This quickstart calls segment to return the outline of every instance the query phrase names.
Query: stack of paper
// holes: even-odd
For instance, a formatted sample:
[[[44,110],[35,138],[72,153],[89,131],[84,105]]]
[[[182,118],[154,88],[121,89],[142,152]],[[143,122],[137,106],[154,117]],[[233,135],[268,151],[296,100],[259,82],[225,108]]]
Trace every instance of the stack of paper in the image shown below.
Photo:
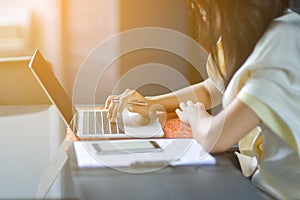
[[[149,167],[157,165],[169,165],[173,166],[192,165],[215,165],[216,161],[214,157],[207,153],[196,140],[192,139],[149,139],[145,140],[131,140],[109,141],[103,141],[75,142],[74,145],[75,150],[77,159],[78,167],[88,168],[101,167],[123,167],[140,166]],[[108,143],[118,143],[122,142],[127,143],[133,141],[154,141],[161,147],[161,151],[152,150],[141,152],[122,152],[110,154],[111,153],[99,153],[95,148],[95,144]]]

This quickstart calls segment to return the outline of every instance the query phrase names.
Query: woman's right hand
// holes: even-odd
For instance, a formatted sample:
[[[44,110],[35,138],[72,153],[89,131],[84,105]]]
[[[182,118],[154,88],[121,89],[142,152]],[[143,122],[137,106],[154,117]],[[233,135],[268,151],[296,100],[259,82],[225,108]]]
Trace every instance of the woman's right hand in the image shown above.
[[[108,118],[112,119],[110,120],[114,122],[116,118],[120,116],[126,107],[129,111],[138,113],[144,116],[149,115],[149,114],[151,107],[151,101],[147,100],[146,98],[136,91],[134,90],[126,89],[122,94],[118,95],[112,95],[108,97],[105,104],[105,108],[108,109]]]

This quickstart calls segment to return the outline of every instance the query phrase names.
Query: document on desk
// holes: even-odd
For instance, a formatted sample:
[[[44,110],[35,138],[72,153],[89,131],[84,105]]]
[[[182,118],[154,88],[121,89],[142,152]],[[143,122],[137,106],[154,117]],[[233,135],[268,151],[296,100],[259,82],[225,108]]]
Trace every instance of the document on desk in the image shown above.
[[[83,168],[120,167],[139,167],[137,166],[145,167],[159,165],[183,166],[186,165],[215,165],[216,161],[214,157],[207,153],[195,139],[142,139],[144,140],[136,139],[132,139],[130,140],[94,141],[86,141],[74,142],[74,147],[76,155],[78,167]],[[136,146],[137,142],[146,142],[144,141],[156,143],[159,147],[159,149],[155,148],[144,148],[143,151],[135,151],[128,150],[116,152],[112,151],[107,153],[102,153],[99,149],[111,149],[113,145],[118,147],[127,146],[132,142]]]

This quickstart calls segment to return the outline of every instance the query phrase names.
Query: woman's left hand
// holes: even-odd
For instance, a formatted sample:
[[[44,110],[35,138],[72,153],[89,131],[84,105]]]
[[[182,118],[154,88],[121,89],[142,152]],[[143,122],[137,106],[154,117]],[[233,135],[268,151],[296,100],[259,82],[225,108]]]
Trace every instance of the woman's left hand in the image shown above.
[[[199,102],[195,103],[191,101],[187,101],[187,103],[183,103],[183,102],[179,104],[180,109],[176,109],[176,113],[181,121],[189,125],[190,125],[192,132],[194,137],[198,138],[198,139],[206,135],[210,127],[211,123],[212,116],[208,113],[207,112],[203,104]]]

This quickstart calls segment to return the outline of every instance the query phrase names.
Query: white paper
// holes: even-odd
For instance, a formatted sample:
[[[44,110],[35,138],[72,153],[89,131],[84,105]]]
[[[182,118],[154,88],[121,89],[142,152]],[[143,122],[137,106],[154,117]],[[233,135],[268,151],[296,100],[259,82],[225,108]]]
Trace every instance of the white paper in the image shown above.
[[[216,161],[214,157],[204,151],[200,144],[193,139],[154,139],[163,150],[164,151],[157,152],[131,153],[109,154],[99,154],[92,146],[93,143],[97,143],[97,141],[87,142],[74,142],[74,146],[77,159],[78,166],[83,168],[96,167],[128,167],[133,165],[136,163],[144,163],[145,166],[157,163],[167,163],[172,166],[193,165],[215,165]],[[115,142],[113,141],[98,141],[101,142]],[[124,140],[120,142],[127,142],[131,140]]]

